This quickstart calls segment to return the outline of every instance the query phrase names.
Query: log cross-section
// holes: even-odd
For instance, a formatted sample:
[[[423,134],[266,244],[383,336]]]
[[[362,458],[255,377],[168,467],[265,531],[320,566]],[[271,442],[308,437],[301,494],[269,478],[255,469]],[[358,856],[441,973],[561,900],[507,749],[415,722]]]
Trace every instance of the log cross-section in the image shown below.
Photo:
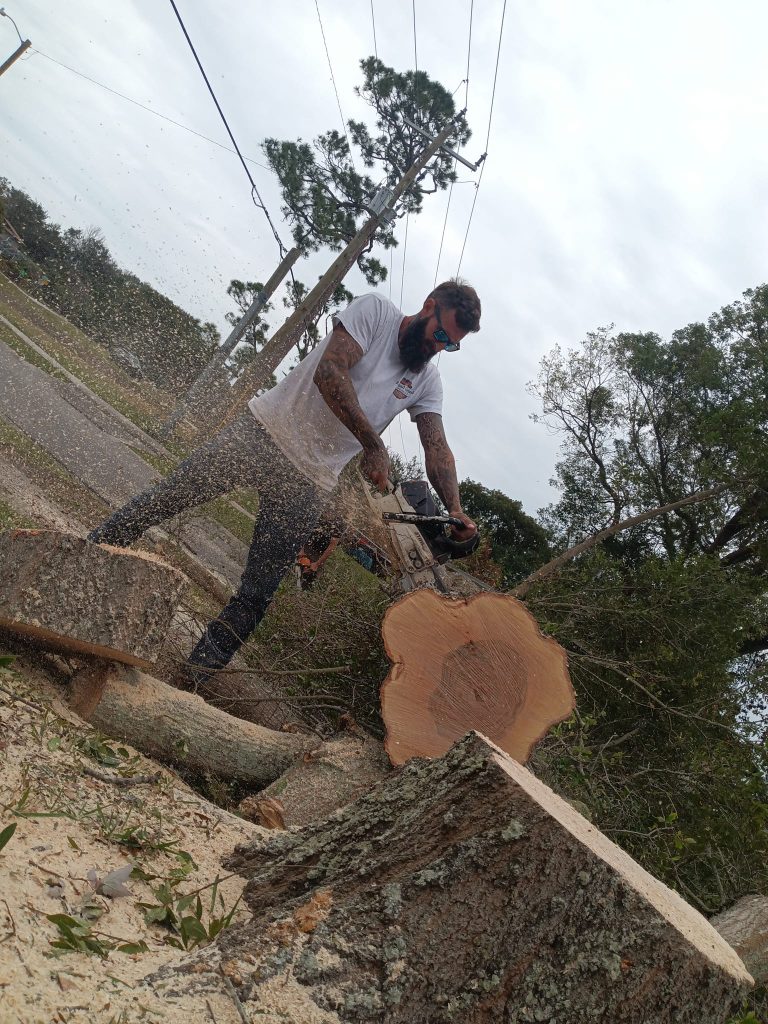
[[[382,711],[387,730],[386,749],[393,764],[401,764],[413,756],[438,757],[470,730],[480,731],[522,764],[526,762],[534,745],[552,725],[566,718],[573,710],[575,700],[564,651],[553,639],[543,637],[533,616],[519,601],[506,595],[482,593],[467,599],[449,599],[425,588],[402,598],[386,611],[382,631],[386,651],[393,664],[381,690]]]
[[[16,530],[0,533],[0,628],[17,633],[40,645],[57,650],[105,658],[145,668],[151,667],[160,651],[170,623],[188,583],[184,575],[153,556],[93,544],[76,536],[51,530]]]

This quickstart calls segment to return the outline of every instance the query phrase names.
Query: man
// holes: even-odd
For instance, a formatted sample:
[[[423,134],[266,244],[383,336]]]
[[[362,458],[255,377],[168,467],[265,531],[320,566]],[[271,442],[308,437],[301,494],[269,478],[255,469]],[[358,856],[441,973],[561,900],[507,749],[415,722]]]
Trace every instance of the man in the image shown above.
[[[433,290],[417,314],[405,317],[394,304],[376,294],[363,295],[334,317],[334,330],[275,387],[250,401],[248,411],[194,453],[154,488],[136,497],[88,535],[90,541],[127,547],[147,529],[189,508],[239,487],[255,487],[259,495],[259,513],[245,569],[237,592],[207,629],[189,657],[181,682],[194,686],[203,682],[217,669],[225,667],[262,618],[282,578],[316,524],[343,467],[363,449],[362,470],[382,492],[388,487],[389,459],[380,435],[398,413],[407,408],[417,426],[424,450],[427,476],[450,514],[464,521],[464,528],[453,527],[455,539],[466,540],[477,530],[461,508],[455,465],[442,425],[442,385],[433,357],[443,351],[458,351],[466,333],[479,331],[481,307],[475,290],[459,281],[447,281]]]

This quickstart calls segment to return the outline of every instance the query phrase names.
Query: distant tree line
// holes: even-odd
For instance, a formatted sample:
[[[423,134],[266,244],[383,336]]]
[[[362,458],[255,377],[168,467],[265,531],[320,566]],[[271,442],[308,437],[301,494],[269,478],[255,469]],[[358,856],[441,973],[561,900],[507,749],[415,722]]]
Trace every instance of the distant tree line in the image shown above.
[[[175,391],[187,386],[207,362],[219,341],[219,333],[214,324],[201,322],[134,274],[119,267],[112,256],[98,228],[63,228],[50,220],[42,206],[0,177],[0,196],[5,216],[22,238],[25,252],[42,270],[48,283],[42,286],[33,274],[23,279],[24,286],[102,345],[127,348],[137,356],[147,377],[159,385]]]

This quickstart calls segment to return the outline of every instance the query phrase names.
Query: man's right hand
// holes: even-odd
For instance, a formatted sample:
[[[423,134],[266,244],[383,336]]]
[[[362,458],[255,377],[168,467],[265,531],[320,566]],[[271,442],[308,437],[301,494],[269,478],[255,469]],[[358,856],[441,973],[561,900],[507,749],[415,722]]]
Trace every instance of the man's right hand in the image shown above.
[[[363,472],[377,489],[383,493],[387,493],[389,486],[388,474],[390,466],[390,462],[386,447],[380,441],[377,445],[364,448],[361,468]]]

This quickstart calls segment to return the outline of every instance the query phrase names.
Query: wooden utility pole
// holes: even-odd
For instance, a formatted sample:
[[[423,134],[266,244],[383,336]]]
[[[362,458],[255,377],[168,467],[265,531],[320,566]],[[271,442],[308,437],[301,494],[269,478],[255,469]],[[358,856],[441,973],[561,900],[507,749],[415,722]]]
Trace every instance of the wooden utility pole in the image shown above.
[[[22,42],[16,50],[0,67],[0,75],[4,74],[22,55],[31,45],[31,41],[27,39]]]
[[[20,45],[0,67],[0,76],[6,72],[22,55],[31,45],[30,39],[22,40],[16,23],[12,17],[5,11],[4,7],[0,7],[0,16],[8,18],[14,26],[19,37],[20,41]]]
[[[270,278],[254,298],[250,306],[221,345],[217,348],[210,361],[192,384],[184,397],[180,399],[172,413],[162,425],[159,432],[160,438],[166,438],[172,434],[176,426],[186,413],[194,404],[196,399],[211,382],[233,352],[247,328],[257,319],[260,312],[299,258],[300,252],[299,247],[294,247],[286,255]]]
[[[372,215],[301,303],[264,346],[245,370],[232,390],[232,401],[223,422],[229,422],[251,396],[268,382],[275,369],[296,343],[307,322],[312,320],[313,312],[326,301],[370,242],[379,226],[392,219],[396,204],[421,171],[448,139],[455,127],[453,119],[427,147],[391,191],[378,193],[371,208]]]

